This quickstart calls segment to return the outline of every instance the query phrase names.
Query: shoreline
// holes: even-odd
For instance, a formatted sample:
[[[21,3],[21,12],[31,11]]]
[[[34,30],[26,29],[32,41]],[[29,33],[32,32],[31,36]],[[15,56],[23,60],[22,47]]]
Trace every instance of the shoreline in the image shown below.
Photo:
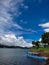
[[[39,49],[35,48],[33,48],[29,51],[34,52],[38,52],[39,54],[39,56],[47,57],[48,59],[46,60],[46,64],[44,65],[49,65],[49,52],[49,48],[37,48]],[[47,51],[47,49],[48,49],[48,50]]]

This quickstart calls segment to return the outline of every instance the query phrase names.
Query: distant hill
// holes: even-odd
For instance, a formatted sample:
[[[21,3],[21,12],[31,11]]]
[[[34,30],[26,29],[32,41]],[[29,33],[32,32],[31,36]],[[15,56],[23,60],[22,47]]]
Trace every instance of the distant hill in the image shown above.
[[[11,46],[0,44],[0,48],[17,48],[28,49],[28,47],[24,47],[16,46]]]

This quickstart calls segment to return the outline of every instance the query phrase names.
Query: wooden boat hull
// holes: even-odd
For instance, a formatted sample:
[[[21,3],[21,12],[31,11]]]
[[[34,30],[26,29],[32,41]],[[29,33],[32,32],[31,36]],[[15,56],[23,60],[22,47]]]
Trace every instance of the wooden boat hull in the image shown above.
[[[48,59],[45,57],[41,57],[29,55],[27,56],[34,59],[39,59],[41,61],[46,61]]]
[[[27,57],[34,58],[32,59],[37,59],[41,61],[45,61],[44,62],[49,58],[41,56],[33,55],[31,55],[36,53],[33,52],[31,52],[27,54]],[[37,52],[36,54],[38,54]]]

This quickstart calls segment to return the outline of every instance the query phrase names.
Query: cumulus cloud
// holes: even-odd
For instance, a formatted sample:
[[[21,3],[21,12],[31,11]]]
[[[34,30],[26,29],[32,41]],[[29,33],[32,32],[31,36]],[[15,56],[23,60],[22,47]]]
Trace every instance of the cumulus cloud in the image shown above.
[[[20,11],[20,6],[25,8],[25,9],[28,9],[28,6],[27,5],[24,5],[24,0],[0,0],[0,42],[1,44],[5,44],[5,45],[12,45],[12,46],[22,46],[22,47],[25,47],[26,46],[26,47],[29,47],[32,46],[32,44],[28,43],[24,40],[23,37],[17,37],[15,36],[15,33],[16,35],[20,35],[23,34],[24,32],[20,30],[23,30],[23,27],[21,26],[16,22],[13,19],[14,19],[14,16],[17,18],[17,17],[19,17],[19,15],[21,15],[23,13]],[[13,28],[13,29],[16,29],[16,31],[15,30],[13,31],[13,30],[11,30]],[[24,6],[23,5],[24,5]]]
[[[39,41],[41,42],[42,40],[40,37]]]
[[[40,24],[37,26],[41,26],[45,32],[49,32],[49,22],[45,22],[47,23]]]
[[[44,28],[49,27],[49,22],[46,23],[40,24],[38,25],[42,27]]]
[[[15,46],[28,47],[32,47],[32,44],[31,43],[27,43],[21,35],[21,37],[17,37],[13,34],[7,34],[3,36],[0,36],[0,44],[2,44],[11,46]]]
[[[46,32],[49,32],[49,28],[47,28],[43,30]]]

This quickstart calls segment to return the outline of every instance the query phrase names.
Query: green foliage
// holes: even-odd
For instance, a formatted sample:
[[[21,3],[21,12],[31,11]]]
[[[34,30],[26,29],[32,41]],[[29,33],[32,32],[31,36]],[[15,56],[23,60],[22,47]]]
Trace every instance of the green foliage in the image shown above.
[[[32,45],[33,44],[37,47],[35,48],[39,48],[39,41],[34,42],[36,41],[32,41]]]
[[[43,34],[42,37],[42,42],[44,43],[48,43],[49,45],[49,32],[47,32]]]
[[[31,51],[37,51],[35,52],[42,51],[46,53],[49,53],[49,47],[44,48],[44,47],[40,48],[36,49],[38,48],[31,48]]]
[[[38,49],[39,47],[39,41],[36,41],[35,44]]]
[[[35,44],[35,41],[32,41],[32,44]]]

